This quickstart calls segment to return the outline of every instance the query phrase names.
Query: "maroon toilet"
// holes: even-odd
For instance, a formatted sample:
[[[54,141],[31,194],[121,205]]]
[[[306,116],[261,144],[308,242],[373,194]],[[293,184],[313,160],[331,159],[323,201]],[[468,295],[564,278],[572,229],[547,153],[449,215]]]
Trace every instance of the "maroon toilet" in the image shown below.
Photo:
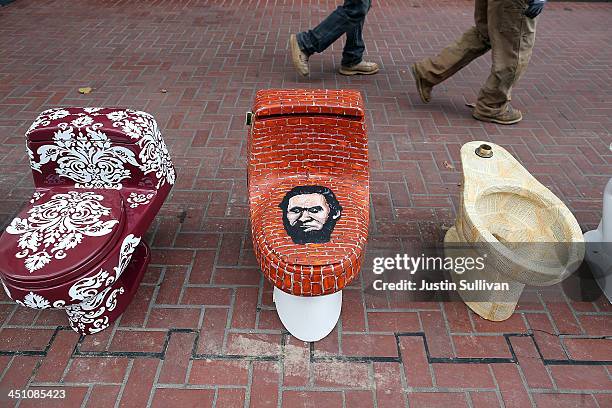
[[[38,117],[27,132],[27,149],[34,179],[35,191],[30,201],[11,222],[0,238],[0,279],[7,295],[21,305],[35,309],[60,308],[65,310],[72,328],[82,334],[91,334],[102,330],[119,317],[133,298],[150,259],[150,250],[142,238],[159,210],[175,181],[175,172],[168,151],[153,117],[145,112],[113,108],[57,108],[45,111]]]

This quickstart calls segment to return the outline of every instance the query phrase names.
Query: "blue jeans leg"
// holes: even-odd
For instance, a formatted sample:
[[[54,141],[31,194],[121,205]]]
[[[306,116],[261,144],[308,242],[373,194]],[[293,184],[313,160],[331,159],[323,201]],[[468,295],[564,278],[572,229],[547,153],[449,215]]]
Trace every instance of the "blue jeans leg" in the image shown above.
[[[365,50],[365,46],[362,34],[364,19],[359,24],[355,25],[352,29],[346,32],[346,42],[343,50],[341,66],[350,67],[359,63],[362,61],[362,57]]]
[[[347,40],[343,52],[342,65],[351,66],[361,62],[362,57],[365,47],[362,36],[363,24],[368,11],[371,5],[371,0],[345,0],[343,5],[340,6],[318,25],[314,29],[298,33],[297,38],[299,46],[305,53],[309,55],[322,52],[326,49],[346,32]]]

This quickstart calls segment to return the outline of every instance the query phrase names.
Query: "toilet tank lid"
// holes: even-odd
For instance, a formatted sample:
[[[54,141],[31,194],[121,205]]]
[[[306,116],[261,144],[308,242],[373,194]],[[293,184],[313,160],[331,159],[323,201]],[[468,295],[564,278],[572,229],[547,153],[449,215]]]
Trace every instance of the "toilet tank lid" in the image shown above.
[[[45,110],[39,114],[26,133],[27,142],[65,142],[79,138],[84,138],[90,141],[101,142],[108,140],[115,143],[136,145],[145,138],[150,138],[158,132],[157,124],[153,116],[145,112],[130,109],[113,107],[61,107]]]
[[[268,89],[258,91],[253,109],[256,118],[262,118],[272,116],[285,115],[304,114],[346,116],[362,119],[364,116],[364,109],[362,97],[359,91],[351,90],[302,89]]]

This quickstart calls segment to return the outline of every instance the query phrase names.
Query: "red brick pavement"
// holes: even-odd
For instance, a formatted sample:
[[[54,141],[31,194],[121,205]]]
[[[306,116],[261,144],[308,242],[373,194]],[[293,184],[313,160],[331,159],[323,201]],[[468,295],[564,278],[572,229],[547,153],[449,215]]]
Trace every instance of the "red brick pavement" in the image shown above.
[[[311,59],[311,79],[299,78],[292,68],[285,45],[289,33],[312,26],[335,6],[336,1],[143,1],[81,2],[54,0],[18,0],[0,9],[0,226],[6,226],[30,193],[32,184],[24,149],[24,132],[40,110],[60,105],[125,106],[146,110],[158,118],[178,170],[178,182],[148,236],[154,259],[132,305],[112,328],[82,339],[68,329],[62,312],[26,310],[0,297],[0,407],[14,404],[6,395],[9,389],[65,389],[66,400],[21,400],[19,406],[103,406],[332,407],[465,406],[612,407],[611,305],[600,298],[589,302],[563,301],[550,290],[527,291],[514,317],[499,325],[481,320],[459,303],[413,302],[394,296],[383,297],[366,290],[365,274],[346,290],[341,322],[328,338],[312,346],[296,341],[284,332],[271,303],[271,289],[258,270],[249,235],[246,179],[244,112],[249,109],[257,89],[271,87],[355,88],[362,92],[367,107],[370,142],[372,221],[368,257],[379,249],[403,250],[439,242],[455,215],[460,174],[459,145],[472,139],[487,139],[507,147],[569,206],[585,231],[594,227],[599,220],[603,185],[612,174],[610,153],[611,91],[610,3],[549,3],[539,22],[536,47],[531,65],[513,94],[513,103],[524,111],[525,121],[514,127],[502,127],[473,121],[463,103],[473,101],[490,65],[487,57],[478,60],[435,90],[431,105],[421,105],[408,70],[409,63],[437,51],[471,25],[471,2],[375,1],[365,29],[368,57],[382,64],[382,71],[374,77],[350,78],[335,75],[342,43]],[[95,88],[90,95],[77,94],[81,85]]]

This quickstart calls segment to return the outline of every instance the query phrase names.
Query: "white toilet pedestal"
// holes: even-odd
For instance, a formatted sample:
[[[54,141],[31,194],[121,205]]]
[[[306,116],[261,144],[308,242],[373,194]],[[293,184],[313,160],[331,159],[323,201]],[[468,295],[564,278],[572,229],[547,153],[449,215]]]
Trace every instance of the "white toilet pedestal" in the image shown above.
[[[329,334],[335,327],[340,317],[342,302],[342,290],[331,294],[311,297],[291,295],[274,286],[273,298],[277,312],[281,321],[290,334],[300,340],[308,342],[321,340]]]
[[[598,284],[610,303],[612,303],[612,177],[604,188],[602,219],[597,229],[585,233],[584,238],[587,243],[585,257]]]

